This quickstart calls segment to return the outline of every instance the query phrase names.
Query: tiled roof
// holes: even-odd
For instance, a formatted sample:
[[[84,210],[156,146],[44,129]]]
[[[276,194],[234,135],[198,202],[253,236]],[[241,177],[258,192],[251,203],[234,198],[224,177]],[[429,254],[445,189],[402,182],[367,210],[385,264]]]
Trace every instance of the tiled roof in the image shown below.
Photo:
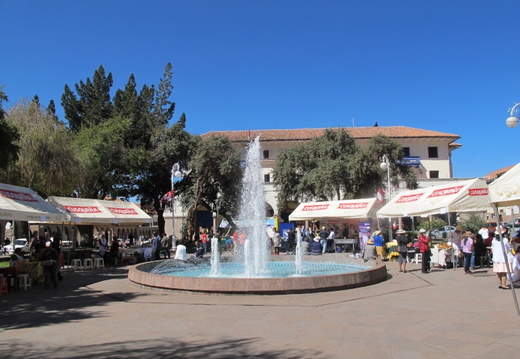
[[[202,137],[207,137],[215,135],[221,135],[227,137],[233,142],[247,142],[259,135],[262,141],[288,141],[309,140],[315,137],[321,136],[324,132],[326,128],[307,128],[305,129],[282,129],[260,130],[219,131],[214,131],[203,134]],[[344,127],[351,135],[354,139],[368,139],[380,134],[394,139],[401,138],[445,138],[454,141],[460,138],[458,135],[428,130],[413,128],[402,126],[394,126],[388,127],[378,126],[376,127]]]
[[[486,181],[489,182],[490,182],[496,179],[516,165],[512,165],[501,169],[499,169],[494,171],[485,176]]]

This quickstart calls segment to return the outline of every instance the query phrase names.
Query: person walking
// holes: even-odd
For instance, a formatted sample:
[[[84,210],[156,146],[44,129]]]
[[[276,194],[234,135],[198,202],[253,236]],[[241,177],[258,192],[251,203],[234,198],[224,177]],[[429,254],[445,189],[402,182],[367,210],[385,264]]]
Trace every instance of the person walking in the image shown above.
[[[406,231],[402,229],[398,229],[400,230],[397,230],[397,236],[396,240],[398,244],[397,250],[399,254],[398,260],[399,266],[399,272],[403,272],[406,273],[406,268],[408,252],[408,246],[410,242],[410,240],[407,235]]]
[[[418,243],[419,241],[419,250],[422,255],[422,273],[429,273],[431,269],[430,266],[431,253],[429,245],[430,241],[430,239],[426,234],[426,230],[424,229],[420,229],[419,234]]]

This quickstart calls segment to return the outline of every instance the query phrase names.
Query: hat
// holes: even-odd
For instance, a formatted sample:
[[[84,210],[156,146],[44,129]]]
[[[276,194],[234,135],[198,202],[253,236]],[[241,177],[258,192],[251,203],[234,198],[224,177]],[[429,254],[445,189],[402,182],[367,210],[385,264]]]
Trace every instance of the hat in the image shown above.
[[[462,228],[459,226],[457,226],[455,230],[455,231],[459,231],[462,232]]]
[[[419,233],[426,233],[426,230],[422,228],[419,230]]]
[[[370,238],[367,242],[367,244],[374,244],[374,242],[373,238]]]
[[[313,238],[313,241],[318,242],[320,241],[320,237],[318,236],[317,236]]]
[[[381,230],[377,230],[373,232],[373,235],[377,235],[382,233],[382,231]]]
[[[395,233],[400,234],[405,234],[406,232],[404,229],[400,229]]]

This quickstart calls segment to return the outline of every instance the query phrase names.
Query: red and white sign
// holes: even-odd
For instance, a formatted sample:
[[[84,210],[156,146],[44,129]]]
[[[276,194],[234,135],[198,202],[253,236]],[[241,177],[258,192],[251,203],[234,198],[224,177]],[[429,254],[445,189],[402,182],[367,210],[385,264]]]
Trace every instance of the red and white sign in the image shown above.
[[[454,186],[456,187],[452,187],[441,189],[436,190],[431,193],[428,197],[439,197],[453,195],[459,193],[459,191],[465,186]]]
[[[83,213],[87,214],[88,213],[102,213],[102,211],[96,206],[81,206],[73,205],[75,206],[69,205],[65,205],[64,208],[68,211],[72,213],[82,214]]]
[[[417,201],[421,198],[424,193],[420,193],[418,194],[408,195],[404,195],[399,198],[396,202],[397,203],[408,203]]]
[[[109,211],[115,214],[124,215],[138,215],[137,211],[134,210],[136,209],[130,208],[122,208],[112,207],[108,207],[106,208],[110,210]]]
[[[475,188],[473,189],[469,189],[468,193],[470,197],[471,196],[484,196],[488,195],[488,188]]]
[[[316,204],[312,205],[305,205],[302,210],[305,211],[317,211],[326,210],[329,206],[329,204]]]
[[[368,204],[367,202],[361,202],[357,203],[340,203],[337,208],[340,209],[362,209],[367,208]]]
[[[14,191],[9,190],[5,189],[0,189],[0,193],[3,197],[17,201],[34,202],[38,202],[36,199],[32,197],[29,193]]]

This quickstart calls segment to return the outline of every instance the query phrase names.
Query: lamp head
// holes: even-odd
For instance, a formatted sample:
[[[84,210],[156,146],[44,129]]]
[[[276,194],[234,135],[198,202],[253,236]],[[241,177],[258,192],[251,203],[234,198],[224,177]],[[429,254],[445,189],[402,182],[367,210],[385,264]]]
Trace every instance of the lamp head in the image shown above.
[[[517,126],[518,124],[518,117],[512,116],[511,116],[507,118],[506,123],[506,124],[509,128],[513,128]]]
[[[380,168],[384,170],[387,170],[388,166],[389,165],[385,162],[381,162],[380,164]]]

